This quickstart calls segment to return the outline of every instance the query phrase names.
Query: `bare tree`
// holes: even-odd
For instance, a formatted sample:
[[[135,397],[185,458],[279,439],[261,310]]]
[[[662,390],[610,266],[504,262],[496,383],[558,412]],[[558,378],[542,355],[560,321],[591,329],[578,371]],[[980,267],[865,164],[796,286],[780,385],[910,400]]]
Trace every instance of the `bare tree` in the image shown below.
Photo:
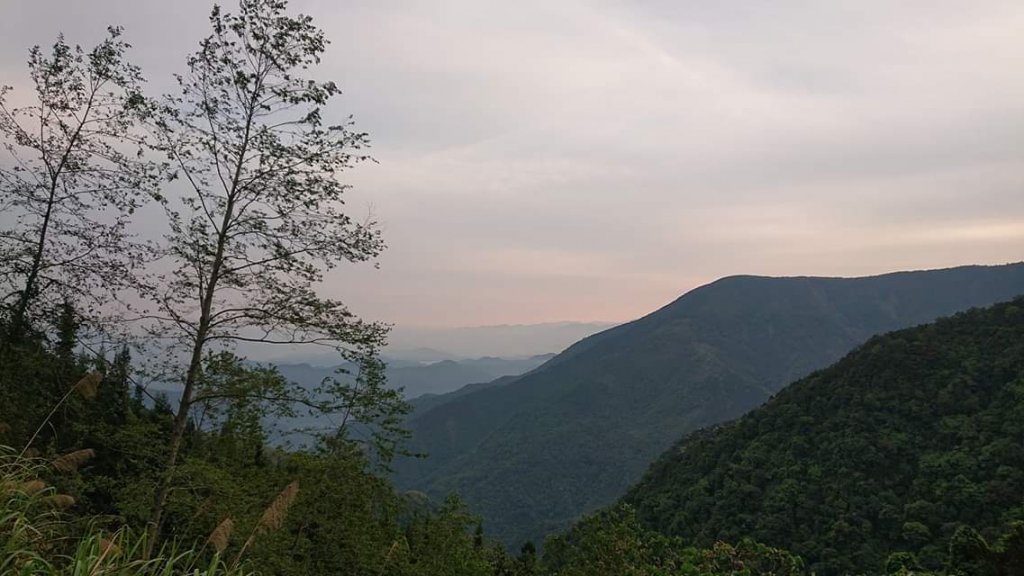
[[[356,222],[342,210],[345,186],[336,175],[366,157],[361,151],[368,143],[367,136],[344,125],[325,125],[321,109],[339,91],[335,84],[303,78],[303,74],[318,63],[328,41],[308,16],[287,16],[283,0],[241,0],[238,14],[228,14],[215,7],[210,18],[213,33],[202,41],[200,50],[189,58],[187,72],[178,77],[180,94],[168,97],[153,114],[157,133],[173,169],[172,178],[184,194],[166,204],[169,223],[166,271],[155,278],[145,295],[154,305],[143,314],[154,334],[179,346],[185,360],[176,378],[182,385],[182,396],[176,411],[166,472],[156,491],[149,527],[151,547],[158,540],[167,500],[193,404],[217,394],[197,392],[204,380],[204,363],[235,343],[312,344],[334,347],[348,360],[372,362],[386,334],[386,326],[360,321],[339,301],[320,296],[316,291],[325,271],[340,263],[366,261],[380,254],[384,245],[374,222]],[[324,400],[320,407],[345,409]]]
[[[138,89],[142,80],[139,69],[124,59],[129,45],[120,39],[122,29],[110,27],[107,38],[90,51],[68,45],[61,35],[48,54],[36,46],[30,52],[28,63],[35,101],[25,107],[11,107],[7,103],[13,88],[0,86],[0,135],[8,157],[0,162],[0,209],[6,220],[0,232],[0,301],[6,325],[3,336],[5,344],[20,339],[34,320],[52,314],[63,301],[73,301],[80,313],[97,312],[111,291],[127,285],[145,252],[128,235],[129,216],[139,207],[144,192],[154,187],[160,177],[152,164],[144,160],[134,126],[144,101]]]

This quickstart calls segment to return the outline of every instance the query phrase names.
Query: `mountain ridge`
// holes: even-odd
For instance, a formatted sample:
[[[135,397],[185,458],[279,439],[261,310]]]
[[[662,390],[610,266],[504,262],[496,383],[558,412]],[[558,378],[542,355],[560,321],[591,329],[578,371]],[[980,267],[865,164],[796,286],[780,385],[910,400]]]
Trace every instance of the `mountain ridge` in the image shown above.
[[[874,334],[915,325],[974,306],[988,305],[1024,293],[1024,263],[999,266],[969,266],[930,271],[901,272],[853,279],[840,278],[731,276],[692,290],[642,318],[584,338],[532,372],[496,386],[484,387],[455,397],[438,399],[410,419],[414,449],[431,455],[423,460],[398,462],[396,479],[403,488],[423,490],[437,497],[456,490],[485,518],[486,528],[512,546],[562,528],[580,514],[596,509],[618,498],[658,455],[686,432],[734,418],[761,404],[782,386],[831,363]]]

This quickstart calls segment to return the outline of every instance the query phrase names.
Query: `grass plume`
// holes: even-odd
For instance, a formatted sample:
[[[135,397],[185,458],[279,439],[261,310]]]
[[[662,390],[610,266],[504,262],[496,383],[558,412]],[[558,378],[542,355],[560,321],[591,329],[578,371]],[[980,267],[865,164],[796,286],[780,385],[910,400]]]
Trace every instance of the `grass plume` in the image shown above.
[[[234,528],[234,521],[228,516],[212,531],[207,540],[208,543],[215,549],[217,553],[223,553],[227,547],[229,540]]]
[[[47,484],[43,481],[39,479],[32,479],[21,484],[20,489],[23,494],[30,496],[37,494],[47,488]]]
[[[55,459],[51,462],[51,466],[59,472],[68,473],[75,471],[81,465],[95,456],[94,450],[87,448],[67,453]]]
[[[72,496],[65,494],[54,494],[43,499],[44,503],[54,508],[69,508],[75,504],[75,500]]]
[[[298,494],[299,488],[299,484],[298,480],[294,480],[285,487],[271,503],[264,512],[256,526],[255,531],[261,533],[265,533],[279,529],[282,525],[289,509],[294,502]]]
[[[79,392],[85,399],[91,399],[95,397],[103,377],[102,373],[93,370],[81,378],[76,384],[73,389]]]
[[[282,526],[288,511],[297,497],[299,489],[299,480],[294,480],[285,487],[275,498],[264,512],[234,560],[232,566],[237,565],[242,556],[258,535],[264,534],[278,529]]]

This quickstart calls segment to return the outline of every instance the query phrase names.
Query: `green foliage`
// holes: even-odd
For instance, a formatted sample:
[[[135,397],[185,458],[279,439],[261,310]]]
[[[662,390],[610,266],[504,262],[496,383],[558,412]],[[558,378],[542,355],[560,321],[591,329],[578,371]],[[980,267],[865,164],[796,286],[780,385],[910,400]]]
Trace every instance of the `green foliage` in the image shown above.
[[[909,556],[890,557],[893,552],[911,552],[925,569],[984,575],[992,573],[993,556],[984,540],[997,537],[1009,522],[1024,518],[1020,495],[1024,490],[1024,318],[1018,311],[1024,300],[968,312],[935,323],[874,338],[839,363],[788,387],[764,406],[735,422],[690,435],[663,456],[624,500],[636,506],[644,525],[703,546],[748,537],[791,550],[807,559],[810,568],[821,575],[883,570],[886,558],[906,560]]]
[[[954,575],[975,576],[987,576],[995,574],[993,559],[993,552],[986,541],[977,531],[967,526],[960,526],[952,537],[949,544],[949,558],[947,565],[949,572]]]
[[[921,570],[920,565],[915,555],[909,552],[893,552],[886,560],[884,574],[889,575],[898,575]]]
[[[621,507],[585,519],[565,535],[552,538],[546,543],[544,562],[549,571],[564,576],[624,576],[644,574],[648,567],[663,568],[667,560],[660,555],[660,539],[653,540],[640,527],[631,508]]]
[[[637,520],[634,510],[629,505],[622,505],[585,518],[566,534],[548,539],[543,560],[548,574],[560,576],[719,576],[796,576],[804,573],[802,560],[784,551],[772,548],[745,539],[735,546],[721,542],[702,550],[684,545],[682,541],[645,530]]]
[[[799,558],[784,550],[769,547],[755,542],[748,538],[744,538],[735,546],[720,542],[716,543],[711,549],[702,552],[699,565],[702,574],[727,574],[737,576],[793,576],[803,573],[804,562]]]
[[[112,576],[244,576],[252,573],[244,568],[231,568],[216,555],[204,555],[202,550],[166,546],[153,556],[144,558],[145,536],[124,526],[111,531],[105,530],[92,521],[76,522],[64,509],[75,504],[72,497],[59,493],[42,478],[52,475],[54,464],[43,460],[20,457],[9,448],[0,446],[0,574],[19,574],[45,576],[107,575]]]
[[[406,536],[398,551],[399,567],[393,568],[396,572],[413,576],[428,576],[447,574],[454,576],[471,576],[490,573],[490,563],[481,549],[482,542],[477,542],[471,531],[478,520],[469,514],[457,497],[449,497],[435,515],[412,519],[406,531]]]
[[[1018,521],[1011,523],[1008,530],[999,538],[994,547],[994,554],[996,558],[997,572],[1000,576],[1024,576],[1024,522]]]
[[[49,461],[22,459],[11,449],[0,460],[0,490],[4,508],[0,517],[0,561],[26,573],[59,574],[237,574],[248,564],[274,574],[431,575],[492,573],[492,566],[515,564],[503,551],[470,532],[480,523],[454,498],[436,511],[401,496],[377,474],[364,445],[341,436],[324,437],[313,450],[292,452],[266,447],[265,432],[249,403],[255,397],[224,394],[209,414],[216,427],[190,427],[183,462],[173,479],[176,487],[168,501],[168,530],[164,543],[149,554],[144,528],[163,457],[170,416],[166,407],[146,408],[129,397],[125,412],[110,411],[110,420],[96,419],[103,407],[119,406],[127,395],[114,376],[126,369],[115,364],[89,398],[77,398],[78,385],[69,386],[65,399],[75,398],[74,410],[62,411],[67,433],[41,440],[43,449],[94,442],[96,447]],[[203,390],[229,391],[247,384],[231,380],[251,375],[230,358],[210,363]],[[281,487],[299,480],[286,505],[271,504],[281,501]],[[253,375],[277,381],[273,370],[256,369]],[[233,530],[220,530],[226,519]],[[127,362],[127,356],[120,352],[118,362]],[[56,510],[54,504],[72,508]]]

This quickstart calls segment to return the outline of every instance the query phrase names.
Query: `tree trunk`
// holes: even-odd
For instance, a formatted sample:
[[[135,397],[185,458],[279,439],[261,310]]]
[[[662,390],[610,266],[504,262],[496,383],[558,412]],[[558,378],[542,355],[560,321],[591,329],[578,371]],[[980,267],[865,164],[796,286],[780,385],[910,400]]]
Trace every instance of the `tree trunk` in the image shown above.
[[[42,136],[44,124],[42,108],[40,110],[40,150],[43,161],[50,173],[50,182],[46,208],[31,266],[24,289],[20,294],[9,329],[8,340],[12,342],[20,341],[24,335],[25,323],[28,307],[34,295],[45,251],[45,247],[56,201],[56,194],[59,180],[86,123],[90,116],[98,87],[94,85],[84,111],[60,158],[56,168],[52,168],[47,158]]]
[[[203,297],[200,319],[185,381],[182,397],[175,417],[166,469],[156,490],[153,507],[147,529],[148,535],[146,546],[145,557],[150,558],[161,533],[164,512],[171,487],[172,476],[178,459],[193,399],[193,391],[200,374],[204,349],[212,320],[213,300],[223,265],[229,229],[235,206],[236,195],[250,138],[254,115],[257,90],[254,89],[253,96],[248,109],[245,131],[227,198],[224,215],[218,233],[217,248],[206,284],[206,292]]]

